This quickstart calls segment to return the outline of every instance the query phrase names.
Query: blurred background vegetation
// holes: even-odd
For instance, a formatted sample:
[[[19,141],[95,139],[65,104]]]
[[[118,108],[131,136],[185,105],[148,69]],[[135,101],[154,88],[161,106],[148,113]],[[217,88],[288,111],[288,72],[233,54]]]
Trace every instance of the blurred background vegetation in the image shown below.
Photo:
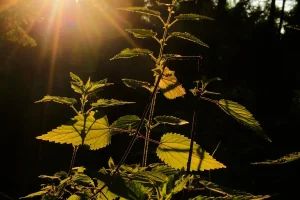
[[[71,71],[86,79],[90,76],[94,80],[108,78],[109,82],[114,82],[115,86],[106,89],[99,95],[129,101],[137,101],[135,105],[125,106],[115,109],[105,109],[110,123],[122,115],[131,114],[141,115],[149,94],[143,90],[131,90],[122,84],[121,78],[131,78],[141,80],[152,80],[152,75],[149,71],[153,66],[149,58],[137,58],[126,60],[108,61],[116,54],[126,47],[146,47],[155,51],[159,50],[157,44],[150,40],[135,40],[123,29],[142,27],[158,30],[161,25],[153,19],[116,10],[120,6],[147,6],[155,9],[155,3],[150,0],[3,0],[0,3],[0,70],[1,134],[0,145],[1,165],[0,178],[1,182],[0,191],[15,199],[36,190],[41,182],[36,176],[43,174],[51,174],[60,170],[67,170],[72,152],[71,145],[60,145],[36,140],[35,137],[44,133],[68,121],[74,114],[72,110],[61,105],[49,104],[34,104],[33,102],[42,98],[45,94],[77,97],[70,88],[69,72]],[[190,32],[210,46],[206,48],[181,40],[171,40],[166,49],[170,53],[177,53],[183,55],[201,55],[200,72],[197,73],[198,64],[196,60],[172,61],[170,67],[187,90],[194,87],[193,81],[199,79],[201,74],[210,77],[221,77],[223,81],[212,84],[212,90],[221,92],[223,97],[240,103],[248,108],[260,122],[266,133],[273,140],[270,144],[241,126],[209,103],[199,102],[200,114],[197,127],[196,142],[209,152],[213,152],[220,140],[221,144],[214,157],[226,165],[227,169],[211,172],[211,180],[222,185],[254,193],[267,194],[281,193],[273,199],[284,199],[297,194],[297,182],[299,178],[299,162],[275,166],[253,166],[249,163],[269,159],[274,159],[295,151],[300,151],[298,138],[300,114],[300,59],[300,0],[192,0],[181,4],[176,8],[176,12],[185,13],[195,13],[211,17],[213,21],[208,20],[179,23],[172,29]],[[75,164],[97,169],[106,165],[108,159],[111,155],[117,162],[129,141],[129,137],[122,135],[112,139],[112,145],[98,151],[80,150]],[[158,98],[156,113],[172,115],[191,121],[193,110],[193,95],[187,94],[184,99],[168,100],[163,97]],[[127,162],[132,164],[140,161],[142,143],[135,146]],[[159,135],[168,130],[188,135],[190,126],[178,129],[157,130]],[[208,178],[208,172],[203,172],[201,177]],[[151,161],[157,161],[154,155]]]

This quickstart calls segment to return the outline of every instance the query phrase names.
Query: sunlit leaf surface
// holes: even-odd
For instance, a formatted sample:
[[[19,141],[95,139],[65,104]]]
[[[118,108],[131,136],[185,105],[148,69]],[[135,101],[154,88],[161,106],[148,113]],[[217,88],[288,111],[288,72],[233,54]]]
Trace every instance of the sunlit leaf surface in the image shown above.
[[[130,58],[138,56],[142,56],[152,54],[152,52],[151,51],[147,49],[135,48],[133,49],[127,48],[123,50],[118,54],[109,60],[111,60],[125,58]]]
[[[228,100],[223,99],[219,100],[217,105],[226,113],[230,116],[232,117],[242,124],[248,127],[264,138],[270,142],[272,142],[269,137],[265,134],[259,123],[247,109],[243,106],[235,102]]]
[[[183,169],[181,168],[187,169],[187,165],[189,153],[190,145],[191,140],[182,135],[173,133],[168,133],[163,135],[161,139],[160,144],[157,149],[157,154],[160,159],[167,164],[172,167],[176,169]],[[194,171],[202,170],[200,171],[223,168],[227,167],[221,163],[217,161],[208,153],[201,149],[198,144],[194,143],[193,147],[193,151],[190,169]]]
[[[37,137],[37,139],[45,140],[51,142],[59,143],[64,144],[64,143],[68,144],[72,144],[76,146],[83,144],[88,145],[91,150],[96,150],[104,147],[110,144],[111,138],[111,134],[109,129],[107,117],[99,112],[91,112],[84,121],[84,115],[80,114],[74,117],[68,124],[57,127],[59,128],[54,129],[46,134]],[[83,127],[85,123],[85,128]]]
[[[170,35],[170,36],[175,37],[176,37],[187,40],[191,41],[203,46],[208,47],[208,45],[201,41],[201,40],[194,36],[189,33],[185,32],[184,33],[180,32],[172,32]]]
[[[288,154],[278,159],[273,160],[269,160],[261,162],[257,162],[251,163],[254,165],[260,165],[258,164],[267,165],[280,164],[284,164],[295,161],[299,159],[300,159],[300,152],[294,152],[290,154]]]

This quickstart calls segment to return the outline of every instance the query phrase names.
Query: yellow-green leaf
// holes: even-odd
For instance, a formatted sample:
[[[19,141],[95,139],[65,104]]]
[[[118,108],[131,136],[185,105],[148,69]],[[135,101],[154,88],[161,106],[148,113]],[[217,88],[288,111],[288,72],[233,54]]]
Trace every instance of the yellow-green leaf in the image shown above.
[[[124,29],[128,32],[131,33],[137,38],[151,38],[156,36],[157,34],[158,33],[151,31],[153,30],[143,29]]]
[[[71,88],[76,92],[80,94],[82,94],[84,90],[84,85],[83,81],[80,78],[80,77],[75,74],[71,72],[70,71],[70,76],[72,80],[71,83]]]
[[[138,56],[143,56],[148,55],[154,53],[147,49],[136,48],[130,49],[131,48],[127,48],[123,50],[118,54],[109,60],[111,60],[125,58],[130,58]]]
[[[132,79],[122,79],[123,83],[128,87],[135,89],[139,87],[141,87],[146,89],[150,91],[151,93],[153,90],[153,86],[151,86],[151,84],[147,82],[140,81]]]
[[[157,116],[153,119],[159,123],[163,124],[176,125],[184,125],[189,123],[189,122],[175,117],[173,116]]]
[[[264,138],[270,142],[272,142],[269,137],[265,134],[259,123],[247,109],[243,106],[235,102],[228,100],[222,99],[218,101],[217,105],[226,113],[242,124],[248,127]]]
[[[161,139],[160,144],[157,149],[157,154],[160,159],[168,165],[176,169],[183,169],[187,170],[187,165],[189,153],[190,145],[191,140],[182,135],[173,133],[168,133],[163,135]],[[202,170],[200,171],[209,170],[223,168],[227,167],[221,163],[217,161],[208,153],[201,149],[199,145],[194,142],[190,170],[195,171]]]
[[[47,141],[64,144],[64,143],[69,144],[76,146],[83,144],[88,145],[91,150],[96,150],[105,147],[110,144],[111,138],[111,134],[109,128],[107,117],[102,114],[98,112],[90,112],[89,116],[86,117],[86,120],[84,120],[84,115],[80,114],[76,116],[66,125],[59,126],[58,128],[54,129],[46,134],[37,137],[37,139],[45,140]],[[83,127],[85,123],[85,128]]]
[[[208,45],[203,42],[199,39],[191,34],[186,32],[182,33],[183,32],[172,32],[169,37],[176,37],[187,40],[191,41],[203,46],[208,47]]]
[[[89,94],[93,92],[97,92],[98,91],[104,87],[113,85],[113,83],[107,83],[107,79],[105,79],[98,81],[94,82],[88,81],[84,88],[84,90],[85,94]]]
[[[43,97],[43,99],[37,101],[34,103],[48,102],[52,101],[57,103],[69,105],[70,106],[77,103],[76,99],[72,98],[65,97],[53,96],[47,95]]]
[[[205,16],[192,13],[188,14],[181,14],[177,16],[174,17],[178,20],[200,20],[204,19],[213,20],[212,18]]]
[[[295,152],[288,154],[278,159],[273,160],[269,160],[261,162],[258,162],[250,163],[254,165],[263,164],[269,165],[276,164],[284,164],[295,161],[296,160],[300,159],[300,152]]]
[[[138,116],[134,115],[126,115],[121,117],[114,122],[112,123],[111,128],[111,134],[114,134],[122,132],[122,130],[126,130],[130,131],[136,129],[137,129],[138,125],[139,124],[141,120]],[[145,119],[144,122],[142,126],[145,127],[146,121]]]
[[[145,7],[127,7],[123,8],[119,8],[119,10],[134,12],[146,15],[149,15],[158,17],[160,16],[160,12],[153,10],[151,10]]]
[[[134,102],[128,102],[112,99],[98,99],[96,103],[92,103],[91,106],[96,107],[105,107],[118,106],[123,105],[136,103]]]
[[[186,94],[185,90],[182,86],[178,81],[174,74],[175,74],[175,72],[168,69],[170,68],[166,67],[164,71],[163,77],[161,79],[158,86],[159,86],[160,90],[166,98],[171,99],[175,99],[175,98],[184,96]],[[158,78],[158,75],[155,77]]]

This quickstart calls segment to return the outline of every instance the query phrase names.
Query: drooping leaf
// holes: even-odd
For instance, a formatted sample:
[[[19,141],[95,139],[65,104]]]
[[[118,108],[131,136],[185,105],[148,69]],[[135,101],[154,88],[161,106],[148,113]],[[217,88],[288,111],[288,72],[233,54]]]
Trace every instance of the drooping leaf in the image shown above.
[[[203,46],[208,47],[208,45],[203,42],[199,39],[191,34],[186,32],[182,33],[183,32],[172,32],[170,35],[170,37],[176,37],[187,40],[191,41]]]
[[[220,186],[212,182],[201,180],[200,183],[201,184],[206,188],[217,193],[224,195],[224,197],[215,197],[215,199],[219,199],[217,198],[224,199],[230,199],[237,200],[241,199],[243,200],[262,199],[266,199],[272,197],[269,195],[253,195],[249,193],[243,191],[233,190],[230,189],[222,186]],[[208,197],[202,197],[201,198],[205,199]],[[200,198],[195,198],[198,199]]]
[[[170,68],[166,67],[164,71],[163,77],[161,79],[158,86],[159,86],[160,90],[166,98],[170,99],[174,99],[178,97],[182,97],[186,94],[185,90],[182,86],[178,81],[174,74],[175,74],[175,72],[168,69]],[[153,70],[156,74],[158,72],[159,74],[159,70],[155,71]],[[158,79],[158,75],[156,75],[157,80]]]
[[[44,190],[40,191],[37,192],[33,193],[32,193],[24,197],[22,197],[19,199],[32,198],[37,196],[41,196],[49,192],[50,191]]]
[[[98,81],[94,82],[88,81],[84,88],[85,94],[88,94],[99,91],[100,90],[104,87],[113,85],[113,83],[107,83],[107,79],[105,79]]]
[[[152,52],[151,51],[147,49],[135,48],[131,49],[127,48],[123,50],[118,54],[109,60],[111,60],[125,58],[130,58],[138,56],[143,56],[148,55],[154,53]]]
[[[84,91],[84,84],[83,82],[80,78],[80,77],[75,74],[71,72],[70,71],[71,80],[72,78],[71,84],[71,88],[76,92],[80,94],[82,94]]]
[[[128,32],[131,33],[137,38],[151,38],[156,36],[157,34],[158,33],[151,31],[153,30],[143,29],[124,29]]]
[[[96,107],[105,107],[118,106],[123,105],[136,103],[134,102],[128,102],[112,99],[98,99],[96,103],[92,103],[91,106]]]
[[[146,89],[150,91],[151,93],[153,90],[153,86],[151,86],[151,84],[147,82],[140,81],[132,79],[122,79],[123,83],[128,87],[135,89],[139,87],[141,87]]]
[[[160,12],[153,10],[151,10],[145,7],[126,7],[124,8],[119,8],[117,9],[127,11],[139,13],[141,14],[154,16],[157,17],[161,16],[160,15]]]
[[[178,170],[173,168],[166,165],[159,165],[155,167],[150,171],[157,172],[159,172],[165,174],[167,176],[173,175],[178,173],[180,171]]]
[[[173,116],[157,116],[153,119],[155,120],[159,123],[163,124],[176,125],[184,125],[189,123],[189,122],[182,119],[177,118]]]
[[[129,131],[137,129],[138,125],[139,124],[141,120],[138,116],[134,115],[126,115],[121,117],[111,124],[113,125],[109,126],[111,127],[111,134],[113,134],[120,133],[122,129],[123,130],[127,130]],[[144,122],[142,126],[145,127],[146,121],[145,119]],[[119,129],[121,130],[118,130]]]
[[[53,96],[47,95],[43,97],[43,99],[37,101],[34,103],[48,102],[52,101],[57,103],[69,105],[70,106],[77,103],[76,99],[72,98],[65,97]]]
[[[136,182],[147,183],[155,184],[158,183],[163,183],[167,181],[168,179],[168,177],[164,174],[160,172],[151,171],[139,171],[133,174],[132,175],[131,180]]]
[[[191,140],[182,135],[173,133],[168,133],[163,135],[161,139],[160,144],[157,149],[157,154],[160,159],[168,165],[176,169],[183,169],[181,168],[187,169],[187,165],[189,153],[190,145]],[[217,161],[208,153],[201,149],[199,145],[194,142],[190,169],[194,171],[202,170],[200,171],[223,168],[227,167],[221,163]]]
[[[175,19],[180,20],[200,20],[204,19],[213,20],[212,18],[205,16],[192,13],[188,14],[181,14],[177,16],[174,17]]]
[[[273,160],[269,160],[261,162],[256,162],[250,164],[257,165],[261,164],[265,165],[282,164],[284,164],[295,161],[299,159],[300,159],[300,152],[294,152],[290,154],[288,154],[278,159]]]
[[[37,177],[40,177],[38,178],[46,179],[55,180],[60,178],[56,176],[55,176],[41,175]]]
[[[222,99],[218,101],[217,105],[227,114],[232,117],[239,122],[244,125],[248,127],[264,138],[270,142],[272,142],[269,137],[265,134],[259,123],[247,109],[243,106],[235,102],[228,100]]]
[[[66,125],[59,126],[58,128],[54,129],[46,134],[37,137],[37,139],[46,140],[52,142],[64,144],[64,143],[68,144],[72,144],[76,146],[83,144],[88,145],[91,150],[96,150],[104,147],[110,144],[111,134],[109,129],[107,117],[97,111],[95,112],[92,111],[86,118],[81,114],[76,116]],[[83,127],[85,123],[85,128]]]

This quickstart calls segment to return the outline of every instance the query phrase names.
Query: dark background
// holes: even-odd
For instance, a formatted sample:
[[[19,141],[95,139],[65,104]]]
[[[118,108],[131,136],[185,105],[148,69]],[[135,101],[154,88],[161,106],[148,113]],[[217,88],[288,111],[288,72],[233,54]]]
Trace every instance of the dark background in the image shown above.
[[[284,27],[284,34],[278,34],[280,14],[280,8],[272,6],[272,2],[267,2],[265,9],[251,9],[251,2],[244,0],[231,7],[223,0],[214,3],[208,0],[183,3],[176,11],[182,13],[197,13],[214,18],[214,22],[209,20],[180,22],[172,30],[186,31],[192,33],[211,47],[206,48],[185,40],[171,39],[166,48],[166,52],[184,55],[201,55],[200,72],[197,72],[198,60],[172,61],[168,64],[188,93],[183,98],[168,100],[161,96],[158,98],[155,115],[163,114],[172,115],[191,121],[194,108],[194,97],[187,89],[194,88],[193,81],[199,79],[201,74],[207,77],[221,77],[222,81],[211,84],[210,90],[222,93],[222,98],[233,100],[245,106],[254,115],[273,142],[269,143],[251,131],[243,127],[212,104],[200,101],[198,104],[199,114],[197,125],[196,142],[211,154],[221,140],[221,144],[214,157],[226,165],[226,169],[211,171],[211,181],[222,185],[256,194],[279,194],[273,199],[288,199],[297,194],[297,182],[299,178],[299,161],[288,164],[271,166],[254,166],[249,163],[271,159],[276,159],[286,154],[299,150],[298,131],[300,105],[299,80],[300,31]],[[61,145],[41,141],[34,138],[68,121],[75,114],[67,107],[56,103],[33,104],[47,94],[60,96],[79,97],[70,87],[69,71],[73,72],[86,81],[89,76],[95,81],[106,78],[116,85],[105,88],[100,94],[101,97],[118,99],[126,101],[136,101],[136,104],[106,109],[110,124],[122,115],[132,114],[141,115],[150,93],[142,89],[135,90],[128,88],[122,83],[121,78],[129,78],[153,82],[152,72],[153,62],[147,57],[108,61],[126,47],[146,47],[157,53],[158,46],[154,41],[135,39],[121,30],[130,27],[134,28],[143,27],[159,31],[160,25],[153,19],[148,23],[142,20],[139,15],[130,14],[119,11],[111,11],[130,23],[125,23],[114,15],[108,17],[96,10],[94,5],[87,3],[76,4],[66,3],[62,13],[61,32],[55,37],[57,28],[51,21],[38,23],[30,30],[30,35],[38,42],[36,47],[23,47],[5,40],[0,43],[0,64],[1,76],[0,80],[1,126],[0,152],[1,158],[0,191],[15,199],[38,190],[41,183],[37,176],[43,174],[49,175],[61,170],[68,170],[72,153],[72,145]],[[112,139],[112,145],[97,151],[79,150],[75,165],[83,165],[89,168],[97,169],[106,165],[110,155],[118,162],[131,139],[125,135],[118,135]],[[300,25],[300,5],[298,0],[292,11],[283,13],[284,24]],[[189,135],[191,124],[177,128],[166,127],[153,134],[157,138],[167,131]],[[137,142],[126,163],[139,163],[142,155],[142,142]],[[150,161],[158,162],[154,145],[150,152]],[[108,8],[112,10],[123,5],[111,0]],[[126,0],[125,6],[144,4],[138,1],[131,2]],[[201,172],[203,178],[208,179],[208,172]],[[81,7],[79,16],[76,5]]]

